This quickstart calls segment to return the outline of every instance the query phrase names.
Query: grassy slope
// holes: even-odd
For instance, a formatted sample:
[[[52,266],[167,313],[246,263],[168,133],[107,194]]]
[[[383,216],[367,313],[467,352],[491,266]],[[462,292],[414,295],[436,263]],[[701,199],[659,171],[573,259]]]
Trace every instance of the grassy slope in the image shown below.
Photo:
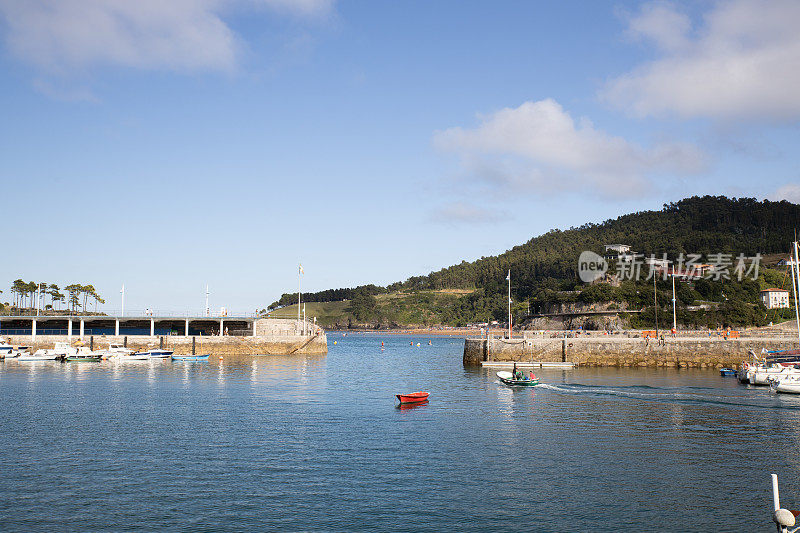
[[[439,310],[445,306],[458,300],[474,291],[458,289],[459,290],[426,290],[410,292],[400,291],[376,296],[376,302],[382,316],[387,317],[383,324],[389,326],[399,326],[430,325],[438,323],[436,317]],[[347,326],[349,322],[359,324],[347,310],[351,302],[345,300],[334,302],[306,302],[306,316],[310,319],[317,316],[317,321],[322,327],[327,328],[334,326]],[[297,304],[273,311],[269,316],[276,318],[297,318]]]

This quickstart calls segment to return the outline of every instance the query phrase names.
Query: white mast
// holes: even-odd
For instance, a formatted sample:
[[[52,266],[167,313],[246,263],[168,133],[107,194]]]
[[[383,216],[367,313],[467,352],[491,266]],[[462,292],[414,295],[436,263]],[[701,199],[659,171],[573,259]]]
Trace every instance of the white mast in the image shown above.
[[[205,316],[210,316],[209,299],[209,285],[207,284],[205,296],[206,296],[205,307]]]
[[[796,321],[796,325],[798,328],[798,341],[800,344],[800,309],[798,303],[798,292],[800,292],[800,277],[798,277],[796,281],[795,276],[800,276],[800,268],[798,265],[798,244],[796,240],[793,244],[793,260],[791,261],[793,289],[795,300]]]
[[[508,283],[508,338],[510,339],[512,336],[512,324],[511,303],[511,298],[510,294],[511,284],[511,274],[509,269],[507,277]]]
[[[676,303],[675,280],[675,273],[673,268],[672,277],[672,288],[673,296],[672,300],[673,306],[673,330],[677,330],[676,321]]]
[[[124,282],[121,289],[121,316],[124,316],[124,301],[125,291],[125,287]]]

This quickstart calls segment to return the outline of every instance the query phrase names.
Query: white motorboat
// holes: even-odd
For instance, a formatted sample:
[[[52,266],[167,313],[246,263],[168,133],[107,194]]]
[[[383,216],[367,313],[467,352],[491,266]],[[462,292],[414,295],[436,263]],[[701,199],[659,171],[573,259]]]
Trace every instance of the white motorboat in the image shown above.
[[[149,355],[149,358],[168,358],[172,356],[174,352],[172,350],[160,349],[151,349],[144,352],[138,352],[132,355],[136,356],[141,355]]]
[[[52,350],[37,350],[33,355],[27,352],[20,354],[14,359],[21,362],[25,361],[29,362],[34,361],[42,361],[55,360],[63,356],[56,353]]]
[[[27,351],[29,347],[25,346],[19,346],[11,351],[9,354],[5,355],[5,359],[13,359],[18,357],[22,355],[30,355],[28,351]]]
[[[134,351],[128,348],[121,344],[115,343],[110,343],[108,349],[103,352],[103,359],[126,357],[133,355]]]
[[[77,348],[72,347],[69,343],[63,342],[56,342],[53,349],[39,349],[33,354],[28,354],[24,356],[20,353],[18,360],[52,360],[65,358],[70,355],[77,353]]]
[[[782,374],[788,368],[778,363],[773,363],[768,365],[759,365],[751,372],[753,373],[748,372],[748,376],[750,384],[757,385],[767,386],[773,378]]]
[[[800,365],[795,365],[785,368],[784,371],[770,378],[770,387],[772,391],[786,393],[800,394]]]
[[[128,355],[121,355],[116,357],[115,360],[119,362],[142,361],[146,361],[151,359],[149,353],[135,353]]]
[[[786,377],[779,380],[774,380],[769,384],[772,391],[780,393],[800,394],[800,375],[795,375]]]

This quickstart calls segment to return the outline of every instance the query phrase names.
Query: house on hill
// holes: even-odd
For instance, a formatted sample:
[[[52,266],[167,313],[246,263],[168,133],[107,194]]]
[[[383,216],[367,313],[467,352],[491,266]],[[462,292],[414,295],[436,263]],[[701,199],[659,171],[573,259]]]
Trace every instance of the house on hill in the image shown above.
[[[776,288],[769,288],[760,291],[760,297],[762,301],[767,309],[785,308],[789,308],[789,294],[787,290]]]

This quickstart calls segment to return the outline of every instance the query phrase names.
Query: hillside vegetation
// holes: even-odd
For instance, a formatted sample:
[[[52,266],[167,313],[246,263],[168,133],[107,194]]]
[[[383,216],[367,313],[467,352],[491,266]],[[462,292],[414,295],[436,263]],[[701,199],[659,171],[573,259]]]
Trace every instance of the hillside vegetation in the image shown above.
[[[484,257],[383,287],[373,285],[303,294],[304,301],[348,301],[339,307],[343,314],[330,318],[338,325],[345,318],[351,323],[382,325],[431,324],[463,325],[470,322],[506,319],[506,273],[511,269],[515,322],[523,320],[529,309],[533,313],[546,313],[566,304],[618,303],[620,308],[643,310],[641,315],[625,317],[635,326],[653,323],[654,313],[652,281],[624,281],[618,288],[607,284],[589,285],[579,281],[577,267],[579,254],[587,249],[603,254],[605,244],[621,243],[646,256],[653,254],[675,260],[681,254],[708,254],[722,253],[752,257],[758,254],[787,254],[796,229],[800,226],[800,206],[785,201],[777,202],[705,196],[690,198],[664,205],[662,210],[637,212],[600,223],[590,223],[566,230],[552,230],[496,256]],[[679,302],[679,321],[696,326],[736,326],[762,324],[789,314],[782,312],[767,312],[759,302],[758,293],[761,288],[788,286],[789,279],[782,268],[761,268],[758,280],[702,280],[679,284],[677,298]],[[660,312],[671,322],[671,281],[658,281]],[[283,295],[271,308],[297,301],[295,293]],[[704,309],[692,310],[688,306],[699,306]]]

